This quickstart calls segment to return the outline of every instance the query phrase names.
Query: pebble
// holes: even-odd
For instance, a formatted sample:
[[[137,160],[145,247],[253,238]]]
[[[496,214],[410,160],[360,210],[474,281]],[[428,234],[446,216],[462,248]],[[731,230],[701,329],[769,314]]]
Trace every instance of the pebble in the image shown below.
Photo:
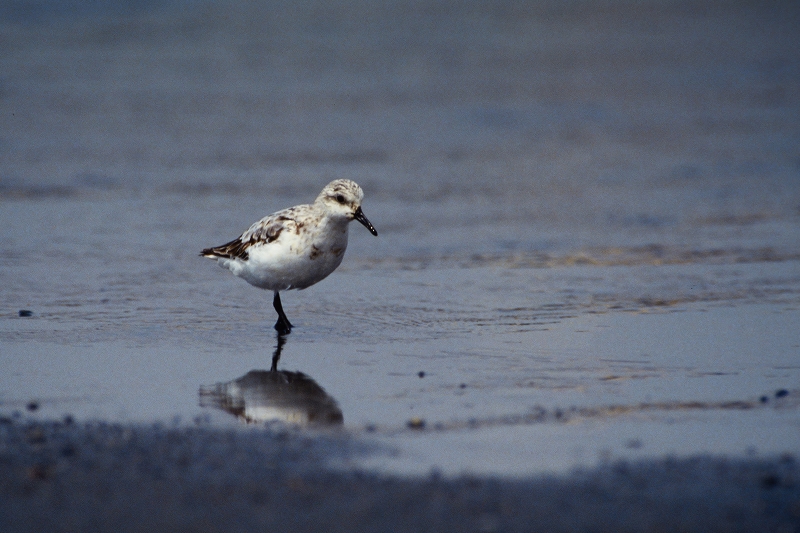
[[[424,419],[417,417],[413,417],[407,422],[407,426],[411,429],[419,430],[424,429],[426,424]]]

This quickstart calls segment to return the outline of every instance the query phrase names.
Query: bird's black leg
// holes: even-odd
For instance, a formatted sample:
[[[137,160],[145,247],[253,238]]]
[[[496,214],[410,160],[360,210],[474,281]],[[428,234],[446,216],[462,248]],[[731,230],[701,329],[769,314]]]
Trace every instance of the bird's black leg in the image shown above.
[[[275,330],[281,335],[290,334],[292,326],[285,314],[282,308],[279,292],[275,291],[274,295],[273,306],[278,314],[278,319],[274,327]]]

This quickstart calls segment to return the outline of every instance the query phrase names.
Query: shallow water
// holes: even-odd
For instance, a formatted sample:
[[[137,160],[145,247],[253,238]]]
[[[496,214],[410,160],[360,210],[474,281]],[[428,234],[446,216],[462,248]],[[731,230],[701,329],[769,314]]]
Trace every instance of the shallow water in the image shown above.
[[[191,3],[152,4],[133,11],[62,13],[15,15],[0,23],[0,246],[0,369],[0,414],[121,420],[240,425],[235,415],[201,400],[200,389],[231,383],[254,370],[269,370],[276,341],[271,298],[196,255],[200,249],[232,239],[260,217],[282,207],[310,201],[329,179],[351,177],[365,188],[364,210],[381,236],[353,226],[346,261],[329,279],[305,291],[284,293],[284,308],[296,327],[283,348],[279,369],[303,372],[322,388],[343,413],[345,429],[399,451],[370,460],[371,467],[409,473],[438,469],[509,474],[565,469],[611,457],[709,452],[736,454],[797,452],[800,348],[800,62],[796,8],[639,5],[462,3],[450,5],[392,3],[256,7]],[[222,403],[242,408],[240,390]]]

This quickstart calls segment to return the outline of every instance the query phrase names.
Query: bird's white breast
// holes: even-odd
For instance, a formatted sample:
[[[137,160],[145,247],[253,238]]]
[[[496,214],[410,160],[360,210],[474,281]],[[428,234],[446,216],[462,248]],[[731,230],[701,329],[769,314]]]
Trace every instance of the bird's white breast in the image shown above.
[[[235,274],[253,285],[267,290],[276,291],[306,288],[324,279],[341,264],[347,247],[348,235],[348,222],[338,223],[324,218],[316,224],[301,225],[296,231],[283,231],[274,242],[254,245],[248,249],[248,260],[226,259],[220,262]]]

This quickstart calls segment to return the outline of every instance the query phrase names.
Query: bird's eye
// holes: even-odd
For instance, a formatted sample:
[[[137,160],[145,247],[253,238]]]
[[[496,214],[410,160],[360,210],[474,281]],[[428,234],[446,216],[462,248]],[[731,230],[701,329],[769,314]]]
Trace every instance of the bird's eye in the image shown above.
[[[343,195],[340,194],[336,196],[336,201],[341,204],[343,204],[345,203],[345,199]]]

